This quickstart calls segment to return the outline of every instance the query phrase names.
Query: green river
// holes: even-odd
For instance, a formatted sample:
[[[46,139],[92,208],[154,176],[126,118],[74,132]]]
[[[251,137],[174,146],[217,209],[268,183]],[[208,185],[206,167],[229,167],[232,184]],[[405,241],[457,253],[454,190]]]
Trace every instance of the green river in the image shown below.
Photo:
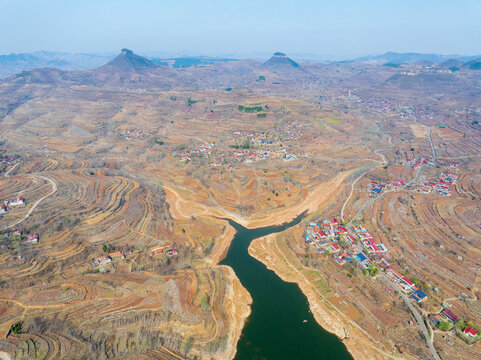
[[[352,359],[345,346],[341,340],[318,325],[310,311],[307,299],[296,284],[284,282],[272,271],[267,269],[265,265],[251,257],[248,253],[248,248],[252,240],[273,233],[280,232],[299,223],[304,218],[303,214],[290,222],[282,225],[253,229],[247,229],[231,220],[227,219],[237,232],[232,242],[227,255],[222,264],[231,266],[243,285],[251,294],[253,301],[251,312],[238,343],[235,360],[258,360],[262,359],[273,360],[330,359],[335,360]]]

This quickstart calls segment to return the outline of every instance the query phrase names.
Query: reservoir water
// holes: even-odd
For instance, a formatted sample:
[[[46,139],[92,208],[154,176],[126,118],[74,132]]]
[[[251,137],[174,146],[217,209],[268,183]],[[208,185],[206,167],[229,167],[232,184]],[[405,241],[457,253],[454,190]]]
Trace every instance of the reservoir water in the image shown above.
[[[243,330],[237,348],[236,360],[283,360],[323,359],[336,360],[352,359],[345,346],[336,336],[328,332],[318,325],[310,311],[307,299],[296,284],[284,282],[271,270],[248,254],[248,248],[252,240],[273,233],[280,232],[299,223],[305,215],[301,215],[292,221],[279,226],[275,226],[253,229],[247,229],[232,220],[228,220],[237,232],[232,242],[227,255],[222,264],[231,266],[245,288],[249,291],[253,300],[252,311]]]

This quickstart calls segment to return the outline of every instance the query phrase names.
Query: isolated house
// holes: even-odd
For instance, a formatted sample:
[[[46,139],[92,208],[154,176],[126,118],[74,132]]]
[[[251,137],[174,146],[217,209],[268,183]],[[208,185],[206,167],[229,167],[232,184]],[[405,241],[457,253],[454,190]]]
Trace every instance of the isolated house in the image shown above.
[[[109,255],[112,259],[117,258],[124,259],[125,257],[125,256],[122,251],[117,251],[115,252],[109,253]]]
[[[99,266],[103,265],[112,261],[111,257],[107,255],[99,257],[96,259],[95,260],[93,265],[95,266]]]
[[[477,333],[477,330],[473,328],[469,327],[466,327],[463,332],[464,332],[464,334],[469,336],[472,337],[476,337]]]
[[[11,200],[9,203],[10,206],[14,206],[25,205],[25,199],[23,197],[19,197],[19,198]]]
[[[27,236],[26,242],[29,243],[33,243],[33,242],[37,243],[39,239],[39,235],[36,233],[32,234],[31,234]]]

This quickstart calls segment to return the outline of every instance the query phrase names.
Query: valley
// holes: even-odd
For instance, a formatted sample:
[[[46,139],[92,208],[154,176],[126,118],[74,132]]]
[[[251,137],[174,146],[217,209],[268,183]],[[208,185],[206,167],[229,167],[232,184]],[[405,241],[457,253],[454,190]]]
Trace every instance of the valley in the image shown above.
[[[81,70],[34,69],[0,80],[0,202],[6,206],[0,218],[0,349],[15,359],[31,358],[96,359],[233,359],[251,315],[254,298],[233,268],[224,262],[237,232],[229,220],[255,233],[260,228],[284,225],[302,214],[306,217],[277,233],[250,239],[249,254],[286,282],[295,283],[306,299],[313,317],[324,330],[336,336],[354,359],[477,358],[481,352],[479,336],[472,339],[453,321],[449,330],[442,330],[430,319],[448,310],[481,331],[480,249],[481,245],[480,76],[469,63],[455,72],[440,64],[408,63],[395,67],[366,62],[299,63],[278,52],[264,64],[251,60],[222,61],[190,67],[163,66],[124,48],[115,59],[95,69]],[[401,291],[423,319],[428,339],[403,298],[389,280],[393,269],[410,279],[427,296],[421,303],[411,298],[411,291]],[[319,234],[324,219],[336,219],[336,234]],[[369,238],[385,247],[386,252],[365,242]],[[313,241],[306,242],[306,232],[316,228]],[[360,252],[372,267],[364,266]]]

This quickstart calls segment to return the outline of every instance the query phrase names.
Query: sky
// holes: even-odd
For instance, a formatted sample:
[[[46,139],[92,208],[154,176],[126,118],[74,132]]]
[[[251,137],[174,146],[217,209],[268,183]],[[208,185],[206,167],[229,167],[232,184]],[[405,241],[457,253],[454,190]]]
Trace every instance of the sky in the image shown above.
[[[296,54],[304,58],[339,59],[384,53],[388,51],[472,55],[481,54],[481,0],[405,0],[401,1],[381,0],[212,0],[197,1],[189,0],[0,0],[0,54],[23,53],[41,50],[82,53],[116,53],[125,47],[137,53],[148,55],[161,54],[227,56],[254,56],[281,51],[289,55]]]

